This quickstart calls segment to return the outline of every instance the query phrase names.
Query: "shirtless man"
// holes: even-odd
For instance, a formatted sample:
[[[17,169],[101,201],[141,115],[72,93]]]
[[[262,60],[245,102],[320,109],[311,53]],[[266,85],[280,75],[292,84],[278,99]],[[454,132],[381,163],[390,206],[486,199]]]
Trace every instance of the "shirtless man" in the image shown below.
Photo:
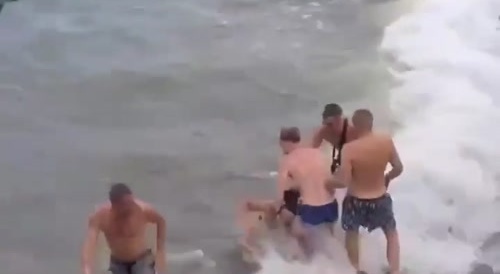
[[[310,235],[305,235],[309,226],[327,225],[331,228],[338,218],[338,205],[332,192],[328,191],[326,187],[326,182],[330,175],[330,169],[326,160],[323,154],[319,149],[301,146],[300,143],[301,139],[299,129],[295,127],[289,128],[282,128],[280,134],[280,145],[283,151],[284,155],[281,161],[278,174],[278,182],[279,200],[289,200],[288,206],[285,202],[283,207],[293,206],[297,208],[290,208],[300,217],[295,219],[293,232],[294,231],[298,241],[306,256],[311,257],[313,249],[310,240]],[[290,190],[299,190],[300,201],[297,201],[299,198],[296,194],[290,194]]]
[[[325,105],[322,115],[322,126],[315,131],[312,140],[312,148],[319,148],[324,140],[331,144],[333,148],[332,153],[332,158],[331,173],[333,174],[341,161],[341,152],[344,144],[355,139],[357,135],[353,127],[349,124],[349,120],[343,116],[343,109],[337,104],[332,103]]]
[[[82,274],[91,274],[92,272],[96,246],[99,232],[103,232],[111,253],[109,271],[114,274],[162,274],[166,273],[165,251],[166,223],[164,218],[150,205],[135,198],[127,185],[122,183],[117,183],[112,185],[109,193],[109,202],[101,206],[89,217],[86,237],[82,251]],[[157,226],[157,233],[156,256],[154,256],[151,250],[147,247],[146,240],[146,227],[149,222]]]
[[[391,180],[397,177],[402,173],[403,167],[396,148],[390,135],[372,132],[373,117],[370,111],[365,109],[360,109],[353,114],[353,123],[359,133],[359,138],[345,145],[343,149],[343,156],[339,172],[332,177],[330,183],[347,186],[347,193],[342,205],[342,226],[346,233],[346,247],[351,263],[358,273],[364,273],[360,271],[359,260],[359,254],[358,231],[360,226],[367,228],[370,232],[378,228],[383,229],[387,242],[387,256],[391,274],[399,273],[400,266],[399,258],[400,252],[399,239],[394,216],[391,197],[387,191],[387,186]],[[392,168],[389,172],[385,173],[386,167],[389,162]]]

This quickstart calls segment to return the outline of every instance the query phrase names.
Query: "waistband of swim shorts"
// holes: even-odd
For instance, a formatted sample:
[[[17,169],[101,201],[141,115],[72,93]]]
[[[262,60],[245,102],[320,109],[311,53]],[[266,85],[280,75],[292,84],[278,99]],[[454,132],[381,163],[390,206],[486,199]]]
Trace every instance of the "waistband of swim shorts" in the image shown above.
[[[115,264],[123,264],[127,265],[130,264],[134,264],[140,261],[150,255],[152,255],[152,253],[151,249],[147,249],[139,255],[135,260],[130,261],[126,261],[118,259],[112,256],[110,256],[110,261]]]

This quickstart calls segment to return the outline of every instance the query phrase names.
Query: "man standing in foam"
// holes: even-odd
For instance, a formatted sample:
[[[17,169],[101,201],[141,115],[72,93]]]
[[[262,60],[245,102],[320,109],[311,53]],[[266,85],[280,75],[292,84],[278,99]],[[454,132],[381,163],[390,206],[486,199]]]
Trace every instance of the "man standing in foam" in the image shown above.
[[[339,172],[332,177],[330,183],[337,186],[341,184],[347,187],[347,193],[342,205],[342,226],[346,233],[346,247],[351,263],[358,273],[364,273],[360,271],[359,260],[359,226],[365,227],[370,231],[379,228],[383,229],[387,242],[387,256],[391,274],[399,273],[399,259],[400,253],[399,238],[394,217],[391,197],[387,192],[387,184],[402,173],[403,167],[396,148],[390,135],[372,132],[373,116],[369,110],[359,109],[353,115],[353,123],[359,133],[359,138],[345,145],[343,149],[343,156]],[[385,170],[389,162],[393,169],[385,175]]]
[[[283,151],[284,155],[281,162],[278,174],[278,185],[280,196],[280,200],[287,200],[286,194],[288,190],[298,189],[300,196],[300,203],[298,203],[297,214],[299,218],[295,218],[293,231],[296,235],[300,245],[307,257],[311,256],[313,250],[311,244],[310,239],[303,228],[310,226],[327,225],[330,227],[338,220],[338,205],[333,192],[327,190],[326,184],[330,174],[328,163],[323,154],[319,149],[300,146],[301,139],[299,129],[295,127],[289,128],[282,128],[280,134],[280,145]]]

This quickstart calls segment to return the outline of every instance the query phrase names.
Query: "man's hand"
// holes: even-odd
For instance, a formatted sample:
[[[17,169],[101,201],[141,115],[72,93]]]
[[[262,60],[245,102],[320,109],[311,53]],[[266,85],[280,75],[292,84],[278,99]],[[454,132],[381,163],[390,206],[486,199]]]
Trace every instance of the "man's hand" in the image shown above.
[[[334,174],[328,178],[325,185],[326,185],[327,192],[328,191],[332,193],[336,191],[335,190],[339,188],[343,188],[347,187],[340,179],[338,175],[339,174]]]
[[[387,188],[389,184],[393,179],[394,179],[398,177],[403,171],[403,165],[399,156],[399,154],[396,148],[392,139],[389,139],[389,147],[391,151],[391,157],[389,162],[392,167],[392,168],[385,176],[385,182]]]
[[[266,205],[265,210],[265,214],[271,218],[276,218],[278,214],[278,209],[275,205],[274,203],[270,203]]]
[[[155,268],[156,274],[166,274],[166,255],[164,251],[157,251],[156,257],[155,260]]]
[[[156,241],[157,243],[155,261],[155,270],[157,274],[166,274],[166,254],[165,250],[166,234],[166,222],[162,215],[155,209],[149,204],[143,205],[145,213],[149,222],[156,225]]]
[[[87,230],[84,243],[82,249],[81,260],[82,274],[92,274],[92,271],[96,246],[99,233],[99,213],[95,212],[89,217]]]

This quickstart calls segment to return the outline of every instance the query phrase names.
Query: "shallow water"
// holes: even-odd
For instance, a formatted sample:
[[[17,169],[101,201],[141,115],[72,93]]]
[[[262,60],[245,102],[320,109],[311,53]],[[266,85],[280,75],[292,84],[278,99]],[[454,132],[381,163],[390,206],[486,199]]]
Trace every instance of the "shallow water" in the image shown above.
[[[233,264],[228,253],[233,253],[236,230],[233,226],[234,204],[243,196],[266,197],[273,189],[272,180],[251,178],[253,174],[265,174],[275,168],[277,155],[276,136],[278,126],[296,124],[308,129],[317,124],[322,104],[332,101],[352,103],[368,95],[377,107],[387,103],[387,99],[375,95],[389,85],[389,78],[375,53],[382,31],[373,6],[362,3],[337,1],[304,2],[300,1],[183,1],[179,2],[151,1],[106,1],[25,0],[9,4],[0,17],[0,77],[0,143],[1,155],[0,213],[1,217],[0,261],[6,273],[69,273],[78,268],[78,254],[87,216],[94,204],[105,200],[108,182],[129,181],[138,196],[154,203],[167,217],[169,224],[169,245],[173,251],[200,248],[219,261],[218,273],[232,273],[242,265]]]

